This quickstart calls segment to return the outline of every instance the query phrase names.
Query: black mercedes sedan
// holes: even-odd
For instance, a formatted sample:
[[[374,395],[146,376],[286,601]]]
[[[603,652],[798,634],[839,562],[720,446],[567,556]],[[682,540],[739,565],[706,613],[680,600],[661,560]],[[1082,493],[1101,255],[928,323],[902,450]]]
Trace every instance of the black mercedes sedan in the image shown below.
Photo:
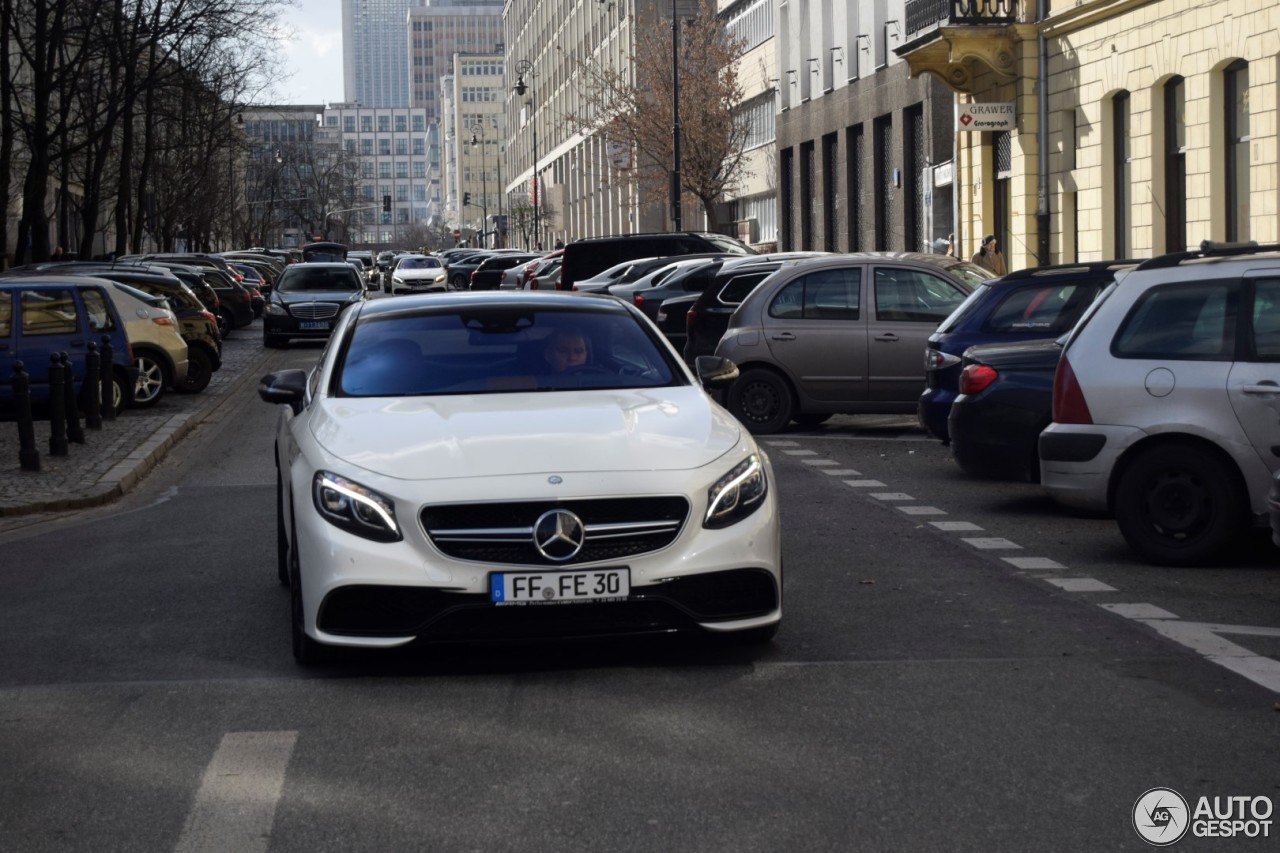
[[[366,299],[364,284],[354,267],[346,263],[321,262],[288,265],[277,281],[263,312],[263,341],[265,347],[286,347],[292,338],[328,339],[342,311]]]

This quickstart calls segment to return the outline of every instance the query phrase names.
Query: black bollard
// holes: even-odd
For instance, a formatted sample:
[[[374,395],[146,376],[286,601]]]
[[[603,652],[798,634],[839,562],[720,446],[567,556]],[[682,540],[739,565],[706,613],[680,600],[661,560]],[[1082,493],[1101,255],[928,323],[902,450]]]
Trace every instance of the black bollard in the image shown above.
[[[80,422],[78,405],[73,377],[73,370],[68,352],[60,353],[62,366],[64,371],[64,390],[65,412],[67,420],[67,433],[69,441],[80,444],[85,444],[85,435]]]
[[[65,380],[59,352],[51,355],[49,369],[49,407],[51,431],[49,449],[49,456],[68,456],[68,440],[66,432],[65,395],[64,388]]]
[[[100,378],[100,357],[97,351],[97,345],[93,342],[88,342],[85,361],[86,365],[85,379],[82,386],[85,412],[85,425],[91,429],[99,430],[102,426],[101,406],[99,396],[101,387]]]
[[[36,444],[30,398],[30,376],[25,372],[23,361],[16,361],[14,366],[13,385],[20,444],[19,459],[21,470],[32,471],[40,471],[40,457]]]
[[[114,420],[116,416],[116,408],[114,398],[114,385],[113,352],[110,336],[104,334],[101,338],[101,353],[100,375],[101,391],[100,398],[103,417],[107,420]]]

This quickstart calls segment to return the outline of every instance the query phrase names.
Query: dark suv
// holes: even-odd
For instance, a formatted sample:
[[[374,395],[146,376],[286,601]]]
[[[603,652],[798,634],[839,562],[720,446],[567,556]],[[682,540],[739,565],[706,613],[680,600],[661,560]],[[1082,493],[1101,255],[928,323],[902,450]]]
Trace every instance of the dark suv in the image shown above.
[[[1088,306],[1114,279],[1116,272],[1137,265],[1137,260],[1113,260],[1040,267],[1017,271],[981,284],[938,328],[928,339],[924,353],[925,389],[918,400],[917,414],[921,426],[934,436],[945,442],[949,441],[948,420],[951,405],[959,393],[962,355],[970,346],[1058,337],[1072,328]]]
[[[557,290],[573,290],[576,282],[593,276],[626,260],[652,257],[712,253],[735,255],[755,255],[755,251],[734,238],[725,235],[706,232],[683,232],[679,233],[648,233],[584,239],[568,243],[564,248],[562,271]]]

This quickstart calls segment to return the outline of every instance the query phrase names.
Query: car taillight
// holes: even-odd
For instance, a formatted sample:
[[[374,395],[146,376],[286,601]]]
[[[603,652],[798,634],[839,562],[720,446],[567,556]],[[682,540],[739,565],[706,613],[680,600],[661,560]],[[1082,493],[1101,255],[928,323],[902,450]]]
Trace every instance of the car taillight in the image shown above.
[[[936,349],[926,348],[924,356],[924,368],[926,372],[938,370],[960,363],[960,357]]]
[[[534,290],[539,290],[538,281],[536,276],[530,276],[528,280],[529,288],[527,289]]]
[[[633,298],[633,301],[636,307],[642,307],[645,301],[646,301],[643,295],[636,293]]]
[[[215,324],[216,326],[217,319],[213,313],[207,310],[201,310],[201,315],[207,320]]]
[[[1056,368],[1053,389],[1052,410],[1053,420],[1058,423],[1081,424],[1093,424],[1092,418],[1081,388],[1068,359],[1065,354],[1060,359]]]
[[[964,367],[961,373],[959,383],[959,392],[963,394],[975,394],[984,390],[997,379],[998,374],[995,369],[987,365],[974,364]]]
[[[476,278],[478,272],[478,268],[477,270],[473,270],[470,275],[470,278],[473,283]]]
[[[173,320],[168,317],[152,317],[152,322],[158,325],[167,326],[173,326],[174,324]]]
[[[251,296],[261,298],[262,296],[261,291],[256,287],[251,289]]]
[[[244,301],[251,302],[252,298],[251,294],[247,291],[243,290],[239,292],[240,298]]]

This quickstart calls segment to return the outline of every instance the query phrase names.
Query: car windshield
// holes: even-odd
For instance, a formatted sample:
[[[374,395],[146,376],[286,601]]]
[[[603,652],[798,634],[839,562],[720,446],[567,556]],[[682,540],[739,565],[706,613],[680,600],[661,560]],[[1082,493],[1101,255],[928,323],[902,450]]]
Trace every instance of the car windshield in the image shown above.
[[[285,271],[275,289],[280,292],[324,291],[329,292],[348,292],[361,290],[361,286],[352,267],[336,268],[306,269],[295,266]]]
[[[371,397],[567,391],[571,390],[647,388],[688,383],[663,346],[628,312],[612,310],[467,305],[449,311],[369,317],[354,325],[340,363],[335,368],[335,393],[341,396]]]
[[[397,266],[398,270],[440,268],[440,263],[436,258],[426,257],[406,257],[401,260]]]

